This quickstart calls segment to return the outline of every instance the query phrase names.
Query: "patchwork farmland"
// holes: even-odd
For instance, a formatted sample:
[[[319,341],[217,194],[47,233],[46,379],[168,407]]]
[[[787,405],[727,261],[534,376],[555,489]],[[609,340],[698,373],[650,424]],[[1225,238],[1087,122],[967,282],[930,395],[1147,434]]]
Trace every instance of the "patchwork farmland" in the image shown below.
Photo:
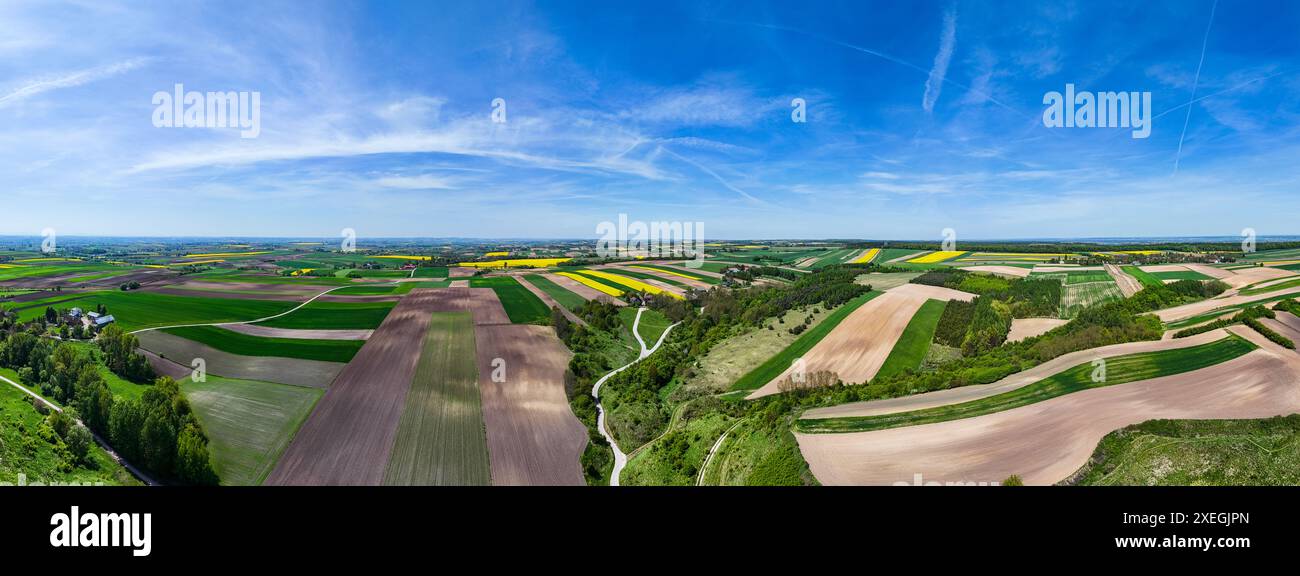
[[[1245,367],[1240,387],[1290,375],[1298,356],[1280,343],[1300,336],[1289,302],[1300,295],[1300,273],[1284,267],[1283,253],[1242,263],[1165,262],[1191,254],[1164,250],[1015,252],[1004,248],[948,251],[863,243],[722,244],[702,264],[672,259],[582,260],[574,250],[474,247],[433,255],[409,248],[360,254],[250,243],[243,248],[196,246],[108,263],[33,255],[1,263],[0,304],[11,317],[93,358],[112,395],[139,402],[152,383],[120,375],[93,340],[111,326],[131,335],[153,374],[173,377],[204,430],[212,473],[225,485],[420,485],[743,484],[875,483],[889,481],[893,470],[921,465],[921,457],[953,460],[981,445],[991,461],[976,468],[923,467],[941,477],[951,472],[1017,475],[1031,483],[1060,482],[1069,466],[1043,460],[1054,438],[990,451],[977,423],[997,421],[1018,430],[1067,422],[1093,445],[1069,445],[1070,458],[1086,455],[1111,428],[1175,410],[1226,416],[1260,413],[1232,387],[1222,400],[1169,399],[1167,381],[1201,385],[1232,367]],[[805,403],[782,430],[749,411],[763,399],[789,394]],[[1095,357],[1107,358],[1111,376],[1103,388],[1087,380]],[[924,433],[932,427],[955,431],[958,444],[940,446]],[[594,400],[587,392],[606,374],[606,392]],[[1119,409],[1124,415],[1088,418],[1103,407]],[[1150,405],[1130,400],[1140,389],[1154,395]],[[0,366],[0,375],[21,382],[18,370]],[[880,466],[864,470],[854,459],[867,457]],[[626,459],[620,470],[611,437]]]

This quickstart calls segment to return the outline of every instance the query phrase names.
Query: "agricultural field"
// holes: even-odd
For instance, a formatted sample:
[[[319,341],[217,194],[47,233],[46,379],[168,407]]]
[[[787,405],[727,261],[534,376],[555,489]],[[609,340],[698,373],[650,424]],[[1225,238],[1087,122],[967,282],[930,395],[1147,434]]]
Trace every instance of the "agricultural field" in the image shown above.
[[[815,346],[846,318],[860,307],[883,293],[875,290],[856,298],[838,307],[828,316],[815,326],[807,330],[797,339],[787,347],[738,379],[731,387],[731,391],[749,391],[759,389],[789,369],[795,359],[801,357]]]
[[[578,271],[580,275],[594,280],[614,290],[643,292],[650,294],[664,294],[677,299],[682,299],[681,295],[676,293],[624,275],[598,270],[583,269]]]
[[[264,318],[283,313],[295,307],[296,303],[279,301],[178,296],[136,291],[132,292],[106,291],[76,296],[70,299],[60,297],[23,303],[19,311],[19,320],[26,321],[44,314],[47,303],[61,309],[77,307],[91,312],[103,304],[123,329],[129,331],[173,325],[246,321]]]
[[[1103,282],[1113,282],[1113,278],[1104,270],[1084,270],[1082,271],[1052,272],[1035,272],[1030,275],[1031,278],[1056,278],[1061,280],[1064,286],[1079,284]]]
[[[929,350],[934,334],[947,302],[940,300],[927,300],[911,319],[875,377],[888,377],[899,372],[918,369]]]
[[[373,329],[379,326],[395,306],[394,302],[378,302],[356,303],[328,302],[315,301],[287,315],[263,322],[257,325],[276,328],[299,329]]]
[[[1102,271],[1101,275],[1106,277],[1105,281],[1082,283],[1067,283],[1062,286],[1059,318],[1068,319],[1077,316],[1081,310],[1110,301],[1123,299],[1123,295],[1117,283],[1110,279],[1108,274]]]
[[[935,264],[955,260],[968,253],[963,251],[934,251],[906,261],[910,264]]]
[[[181,386],[182,392],[189,401],[209,437],[214,468],[225,485],[260,485],[266,477],[324,391],[316,388],[225,378],[209,374],[205,382],[184,381]]]
[[[582,306],[587,300],[581,296],[553,282],[540,274],[531,274],[522,277],[527,281],[548,295],[562,306],[570,310],[575,310]]]
[[[1168,271],[1150,272],[1151,275],[1163,281],[1178,280],[1214,280],[1210,276],[1191,270],[1183,271]]]
[[[536,295],[520,284],[513,276],[488,276],[486,277],[475,277],[470,280],[470,288],[490,288],[495,291],[512,323],[521,324],[539,324],[544,325],[550,323],[550,310]]]
[[[677,276],[709,284],[718,284],[719,280],[716,277],[703,274],[693,273],[689,267],[686,271],[668,266],[649,264],[635,264],[627,267],[654,270],[673,276]],[[706,265],[715,263],[701,263],[701,269],[707,271]]]
[[[194,326],[196,327],[168,328],[164,332],[201,343],[231,354],[247,356],[264,356],[293,358],[316,361],[345,363],[351,360],[364,344],[362,340],[326,340],[260,337],[241,333],[214,326]]]
[[[1096,368],[1091,362],[1079,365],[1029,385],[1004,393],[968,402],[912,411],[874,416],[799,420],[800,431],[821,433],[870,431],[966,419],[1008,410],[1085,390],[1180,374],[1224,363],[1256,350],[1257,346],[1243,338],[1233,335],[1214,342],[1186,348],[1122,356],[1106,359],[1106,378],[1099,382],[1093,379]]]
[[[1121,266],[1122,271],[1136,279],[1143,287],[1158,286],[1164,283],[1162,279],[1150,273],[1143,270],[1136,266]]]
[[[488,485],[491,479],[480,395],[477,384],[478,374],[476,359],[474,320],[470,312],[434,312],[432,316],[397,429],[394,444],[383,478],[384,485]]]

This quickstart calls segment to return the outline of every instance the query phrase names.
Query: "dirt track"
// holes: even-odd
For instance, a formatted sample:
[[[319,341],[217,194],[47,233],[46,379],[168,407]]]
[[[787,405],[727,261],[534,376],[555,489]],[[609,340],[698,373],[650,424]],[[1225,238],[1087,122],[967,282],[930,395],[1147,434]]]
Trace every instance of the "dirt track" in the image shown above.
[[[1142,289],[1141,283],[1133,277],[1122,271],[1120,267],[1110,264],[1106,264],[1105,269],[1116,282],[1121,292],[1125,298],[1131,297]]]
[[[486,428],[493,485],[585,485],[579,460],[587,442],[587,430],[571,411],[565,391],[564,376],[571,354],[548,327],[523,325],[484,325],[475,328],[483,418]],[[505,361],[504,382],[492,382],[493,362],[497,357]]]
[[[915,284],[905,284],[888,290],[855,310],[802,357],[807,372],[834,371],[845,383],[863,383],[870,380],[878,372],[914,314],[928,299],[970,301],[975,295],[944,288]],[[779,383],[793,371],[792,366],[747,397],[751,399],[778,393]]]
[[[443,290],[415,289],[399,302],[349,364],[343,370],[312,412],[266,481],[266,485],[378,485],[382,482],[399,421],[432,314],[446,297]]]
[[[1007,411],[961,420],[870,432],[843,434],[795,434],[801,449],[815,476],[826,485],[932,482],[996,483],[1015,473],[1027,484],[1051,484],[1066,478],[1086,462],[1103,435],[1122,427],[1155,418],[1260,418],[1300,411],[1300,355],[1272,344],[1246,330],[1239,333],[1264,347],[1227,363],[1190,373],[1083,391]]]

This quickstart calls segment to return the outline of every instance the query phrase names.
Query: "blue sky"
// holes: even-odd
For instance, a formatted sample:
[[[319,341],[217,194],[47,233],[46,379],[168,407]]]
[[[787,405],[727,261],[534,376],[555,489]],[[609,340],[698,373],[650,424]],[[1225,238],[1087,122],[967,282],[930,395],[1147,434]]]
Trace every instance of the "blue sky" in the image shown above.
[[[926,2],[376,2],[68,3],[19,1],[0,4],[0,185],[6,194],[0,234],[37,235],[48,226],[62,234],[333,236],[346,227],[363,236],[594,237],[597,223],[618,218],[702,222],[709,238],[937,238],[944,227],[966,238],[1235,235],[1248,226],[1263,235],[1300,233],[1300,5],[1293,2]],[[1150,138],[1134,140],[1125,129],[1044,128],[1043,95],[1070,83],[1089,91],[1148,91],[1155,111]],[[152,96],[179,83],[198,91],[258,91],[261,95],[261,134],[241,139],[237,129],[154,128]],[[807,101],[807,123],[791,122],[793,98]],[[506,123],[491,122],[493,98],[505,99]]]

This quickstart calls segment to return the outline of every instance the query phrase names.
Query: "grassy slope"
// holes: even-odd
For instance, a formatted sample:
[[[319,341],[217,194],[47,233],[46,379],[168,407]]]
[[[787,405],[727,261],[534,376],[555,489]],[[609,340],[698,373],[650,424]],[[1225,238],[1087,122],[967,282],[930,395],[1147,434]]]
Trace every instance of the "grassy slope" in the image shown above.
[[[313,302],[289,315],[259,324],[268,327],[302,329],[373,329],[378,327],[396,304],[392,302],[354,303]]]
[[[575,310],[583,305],[587,301],[583,297],[561,286],[538,274],[533,274],[524,276],[527,281],[550,296],[561,305],[570,310]]]
[[[469,312],[434,313],[399,424],[384,479],[385,485],[486,485],[490,483],[490,470],[484,425],[477,382],[478,376],[473,318]]]
[[[847,302],[836,309],[823,321],[805,332],[788,347],[739,379],[731,387],[732,391],[757,389],[775,378],[788,368],[795,359],[800,357],[811,349],[836,327],[842,320],[859,307],[883,292],[872,291]]]
[[[876,376],[883,377],[918,368],[928,351],[940,318],[946,305],[946,301],[934,300],[927,300],[910,321]]]
[[[1300,484],[1300,414],[1259,420],[1152,420],[1115,431],[1103,438],[1088,463],[1069,482],[1081,485],[1292,485]]]
[[[1234,335],[1214,342],[1183,349],[1129,355],[1106,359],[1106,381],[1092,382],[1094,368],[1091,363],[1082,364],[1021,388],[993,396],[962,403],[919,410],[878,416],[837,418],[799,421],[799,429],[810,432],[852,432],[876,430],[933,423],[974,417],[1012,409],[1079,391],[1185,373],[1229,361],[1256,349],[1256,345]]]
[[[178,296],[140,292],[109,291],[90,294],[60,303],[55,307],[59,309],[78,307],[88,311],[94,311],[100,303],[105,305],[109,314],[113,315],[120,326],[127,331],[177,324],[227,322],[253,320],[275,315],[291,309],[298,304],[291,302]],[[19,312],[20,321],[26,321],[44,314],[44,306],[36,306]]]
[[[508,276],[498,276],[494,277],[475,277],[470,279],[470,287],[492,288],[502,303],[511,322],[517,324],[534,324],[547,325],[550,320],[550,309],[536,295],[520,284],[515,278]]]
[[[320,340],[260,337],[231,331],[220,327],[203,326],[168,329],[163,331],[171,334],[202,343],[217,349],[237,355],[293,358],[331,362],[349,362],[366,342],[362,340]]]
[[[19,484],[18,474],[24,474],[26,483],[71,483],[121,485],[139,485],[138,481],[116,463],[97,445],[90,448],[88,465],[68,469],[52,444],[37,436],[37,431],[44,417],[30,403],[26,394],[6,383],[0,382],[0,482]]]
[[[229,379],[208,374],[206,382],[198,383],[187,380],[181,386],[209,437],[213,464],[224,485],[259,485],[270,472],[289,443],[325,391],[321,389],[255,381]]]

